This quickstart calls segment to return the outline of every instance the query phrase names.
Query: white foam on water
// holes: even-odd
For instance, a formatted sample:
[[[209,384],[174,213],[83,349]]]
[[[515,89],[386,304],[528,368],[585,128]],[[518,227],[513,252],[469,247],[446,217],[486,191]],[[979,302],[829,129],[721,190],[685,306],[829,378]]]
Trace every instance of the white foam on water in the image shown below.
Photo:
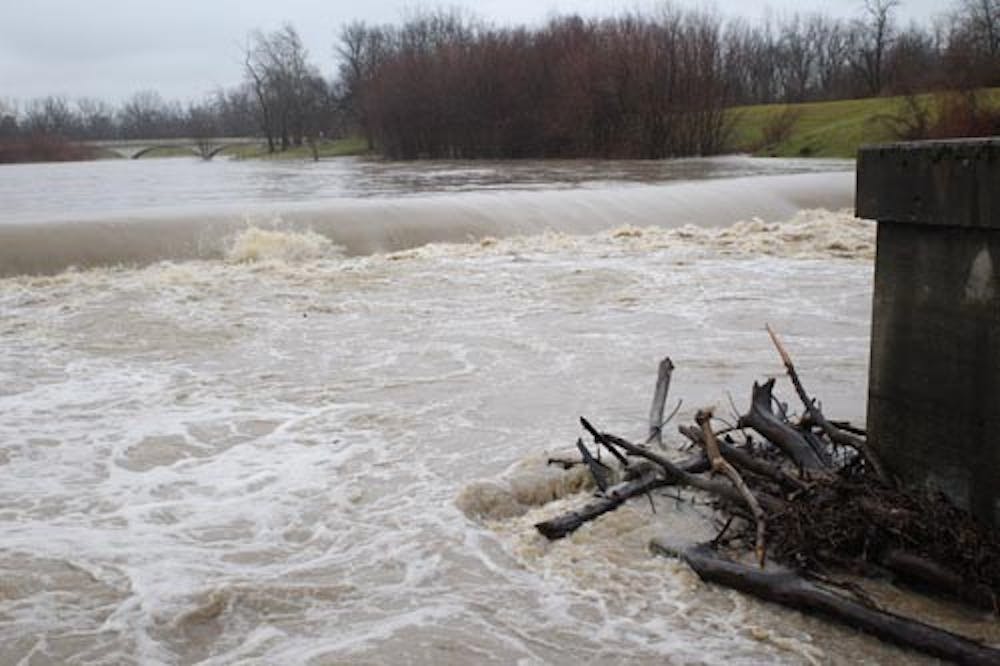
[[[311,231],[289,233],[271,229],[264,229],[257,227],[251,227],[236,235],[230,243],[225,255],[226,261],[238,263],[243,262],[269,261],[299,262],[330,257],[338,257],[342,255],[342,250],[338,248],[327,238]]]
[[[681,564],[650,556],[645,545],[658,526],[641,502],[604,518],[557,545],[542,542],[531,522],[586,499],[586,477],[538,468],[547,453],[573,445],[581,413],[622,434],[641,432],[658,359],[669,353],[677,366],[672,394],[686,397],[681,419],[702,405],[747,401],[752,379],[783,373],[762,327],[768,321],[778,329],[830,415],[862,420],[867,370],[872,228],[843,213],[807,212],[780,224],[751,222],[721,230],[618,227],[579,237],[555,233],[426,246],[403,252],[347,257],[303,229],[233,230],[231,247],[257,248],[217,259],[0,279],[0,616],[0,663],[398,663],[401,655],[415,663],[775,663],[889,661],[902,654],[863,637],[700,585]],[[688,513],[661,501],[658,516],[695,530]]]

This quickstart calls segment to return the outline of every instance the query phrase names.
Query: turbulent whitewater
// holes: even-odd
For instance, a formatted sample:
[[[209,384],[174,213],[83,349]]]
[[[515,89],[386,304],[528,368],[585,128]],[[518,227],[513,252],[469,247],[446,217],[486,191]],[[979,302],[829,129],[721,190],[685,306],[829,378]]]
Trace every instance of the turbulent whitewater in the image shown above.
[[[495,220],[483,196],[549,219],[522,230],[496,220],[461,242],[394,242],[394,223],[380,227],[385,251],[352,249],[331,215],[322,223],[239,224],[214,238],[212,252],[141,261],[98,261],[90,269],[6,271],[0,293],[0,663],[284,664],[883,663],[914,657],[857,634],[700,584],[682,565],[649,555],[645,544],[667,520],[695,535],[704,531],[703,508],[662,500],[655,520],[642,504],[611,514],[560,543],[546,544],[530,524],[585,499],[582,479],[543,470],[542,459],[576,441],[576,416],[586,413],[616,432],[640,434],[658,359],[668,353],[677,364],[672,394],[685,397],[684,417],[703,404],[743,404],[752,378],[782,372],[762,329],[766,321],[781,331],[828,413],[863,421],[875,227],[843,210],[789,208],[786,215],[738,215],[702,226],[685,213],[663,220],[612,215],[610,210],[644,210],[673,186],[694,193],[698,183],[461,192],[409,198],[393,195],[368,201],[372,210],[409,212],[437,230],[440,222],[421,205],[458,220],[471,207]],[[591,227],[573,228],[552,202],[590,193]],[[8,228],[39,227],[29,246],[73,222],[45,220],[9,220]],[[157,211],[163,225],[188,225],[196,212]],[[703,185],[724,190],[734,211],[743,185]],[[987,620],[959,618],[981,632]],[[84,221],[80,238],[91,238],[94,223]],[[338,198],[326,210],[349,208]]]

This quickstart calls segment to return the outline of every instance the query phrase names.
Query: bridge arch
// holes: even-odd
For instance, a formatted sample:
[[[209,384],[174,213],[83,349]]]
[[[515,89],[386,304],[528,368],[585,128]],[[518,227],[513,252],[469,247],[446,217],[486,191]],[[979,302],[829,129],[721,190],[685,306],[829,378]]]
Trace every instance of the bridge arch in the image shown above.
[[[182,149],[196,156],[202,156],[195,148],[188,146],[181,146],[174,144],[158,144],[145,147],[132,154],[130,158],[134,160],[138,159],[157,149]]]
[[[244,144],[223,144],[215,147],[205,153],[200,153],[201,157],[206,160],[210,160],[220,153],[224,150],[231,147],[235,146],[250,145],[254,145],[249,143]]]
[[[113,153],[125,159],[140,159],[156,149],[171,149],[196,156],[206,160],[210,160],[227,148],[238,146],[258,147],[266,144],[263,139],[256,137],[215,137],[213,138],[188,138],[140,140],[142,139],[86,141],[86,144],[107,152]]]

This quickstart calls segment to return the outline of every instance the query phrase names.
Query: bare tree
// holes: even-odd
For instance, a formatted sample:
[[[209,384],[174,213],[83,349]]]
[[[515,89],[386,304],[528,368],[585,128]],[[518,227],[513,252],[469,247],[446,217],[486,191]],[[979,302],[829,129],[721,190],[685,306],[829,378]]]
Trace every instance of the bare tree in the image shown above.
[[[865,17],[858,22],[852,52],[852,65],[861,77],[866,87],[866,92],[871,95],[880,95],[883,91],[886,55],[894,37],[895,32],[894,11],[900,4],[899,0],[865,0],[864,5]]]
[[[247,82],[254,94],[261,128],[267,139],[270,151],[274,151],[278,145],[283,151],[293,145],[301,145],[306,129],[307,98],[315,87],[312,80],[319,76],[318,71],[307,62],[307,53],[297,32],[291,25],[287,24],[280,29],[267,34],[257,31],[251,35],[249,44],[244,53],[244,69]]]
[[[990,56],[996,56],[1000,51],[1000,0],[961,0],[958,9],[960,19],[976,44],[982,51]]]
[[[801,18],[799,14],[794,14],[782,25],[779,47],[778,68],[784,102],[800,102],[805,100],[812,82],[817,58],[817,50],[816,45],[817,37],[814,24]]]
[[[0,139],[9,139],[15,137],[18,133],[18,106],[16,101],[0,98]]]
[[[817,88],[816,97],[820,99],[830,99],[844,96],[847,83],[848,56],[850,43],[848,31],[843,22],[816,14],[811,20],[815,36]]]
[[[338,44],[334,47],[339,60],[339,78],[341,86],[339,101],[342,108],[350,114],[361,130],[367,141],[370,150],[373,146],[373,141],[366,104],[366,94],[377,67],[387,54],[392,33],[391,29],[370,27],[363,22],[357,21],[343,27],[340,32]]]
[[[32,100],[27,107],[24,126],[33,133],[62,136],[64,137],[74,135],[76,127],[76,117],[66,99],[61,97],[51,96],[43,98]]]
[[[125,138],[164,138],[173,132],[165,131],[166,121],[169,114],[168,108],[162,97],[157,92],[150,90],[144,90],[136,93],[123,105],[118,114],[118,121],[121,127],[122,133]]]
[[[81,98],[76,101],[76,111],[80,132],[80,138],[89,139],[95,139],[110,138],[116,135],[117,129],[115,122],[115,112],[113,107],[106,102],[92,98]]]

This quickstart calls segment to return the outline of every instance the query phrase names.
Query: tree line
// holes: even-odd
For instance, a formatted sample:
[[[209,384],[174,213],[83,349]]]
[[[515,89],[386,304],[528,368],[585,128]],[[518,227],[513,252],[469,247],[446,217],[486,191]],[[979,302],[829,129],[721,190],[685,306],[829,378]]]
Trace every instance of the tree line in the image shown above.
[[[334,45],[338,66],[328,77],[315,65],[293,26],[251,34],[242,50],[243,81],[189,105],[166,101],[153,91],[139,92],[117,107],[98,100],[50,97],[21,104],[0,101],[0,139],[41,135],[79,139],[261,136],[273,152],[354,131],[365,136],[371,148],[391,158],[559,156],[658,157],[719,152],[726,147],[726,108],[743,104],[802,102],[1000,85],[1000,0],[955,0],[946,12],[930,23],[902,25],[897,16],[900,0],[866,0],[853,20],[798,13],[754,22],[665,5],[657,11],[625,13],[611,18],[557,17],[538,27],[497,27],[457,11],[420,12],[395,25],[374,25],[358,22],[343,26]]]
[[[356,22],[340,31],[340,78],[354,124],[365,134],[373,148],[390,157],[551,157],[555,156],[656,157],[713,153],[725,149],[727,137],[726,108],[743,104],[790,103],[1000,85],[1000,0],[959,0],[932,24],[900,26],[896,16],[899,0],[867,0],[855,20],[836,19],[822,14],[793,14],[752,24],[742,19],[727,20],[715,13],[680,10],[668,4],[658,12],[631,13],[608,19],[555,18],[541,28],[495,28],[453,12],[424,13],[400,25],[374,26]]]
[[[117,107],[101,100],[86,98],[71,101],[57,95],[36,99],[21,105],[14,101],[0,99],[0,140],[41,135],[77,140],[189,138],[262,136],[272,151],[284,150],[324,136],[343,134],[346,130],[341,124],[345,116],[336,80],[324,78],[319,69],[309,61],[309,55],[296,30],[288,24],[279,29],[268,33],[256,31],[250,35],[243,51],[244,81],[230,88],[218,90],[200,101],[186,104],[164,100],[157,92],[150,90],[139,91]]]

